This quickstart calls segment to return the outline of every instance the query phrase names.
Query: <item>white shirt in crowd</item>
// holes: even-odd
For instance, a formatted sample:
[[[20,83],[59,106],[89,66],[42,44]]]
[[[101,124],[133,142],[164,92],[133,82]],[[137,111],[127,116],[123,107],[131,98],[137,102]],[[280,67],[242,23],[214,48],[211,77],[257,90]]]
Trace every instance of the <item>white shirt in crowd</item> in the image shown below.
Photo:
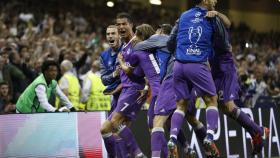
[[[38,98],[38,100],[41,106],[46,110],[50,112],[53,112],[57,109],[53,107],[48,101],[47,95],[46,93],[46,89],[44,85],[38,85],[35,89],[36,95]],[[59,98],[62,105],[64,105],[69,109],[74,106],[72,104],[69,100],[59,87],[60,86],[56,86],[56,94]]]

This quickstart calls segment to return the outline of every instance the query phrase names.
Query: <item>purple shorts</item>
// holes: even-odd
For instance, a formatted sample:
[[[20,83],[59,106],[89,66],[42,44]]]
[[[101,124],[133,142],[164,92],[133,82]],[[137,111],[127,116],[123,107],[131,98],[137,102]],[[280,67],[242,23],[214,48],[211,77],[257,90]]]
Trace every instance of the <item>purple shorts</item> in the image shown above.
[[[240,91],[240,87],[238,82],[238,78],[236,72],[229,72],[227,73],[222,73],[218,75],[214,79],[217,90],[218,95],[218,99],[219,103],[223,104],[229,101],[235,100],[239,98],[239,96],[238,92]]]
[[[176,109],[176,100],[174,92],[173,83],[173,77],[171,77],[163,81],[163,82],[160,88],[158,97],[157,98],[155,105],[154,110],[155,115],[167,116],[172,114]],[[190,103],[188,106],[188,113],[194,116],[195,116],[196,112],[195,104],[194,103],[193,98],[194,98],[193,96]]]
[[[201,95],[215,96],[216,94],[216,90],[215,86],[210,69],[207,65],[199,63],[181,63],[177,61],[176,61],[173,68],[174,78],[173,83],[174,81],[174,89],[176,97],[176,100],[187,99],[191,99],[192,95],[191,92],[193,88],[197,90],[203,94]]]
[[[128,88],[123,88],[121,92],[120,97],[119,97],[117,105],[113,112],[117,112],[122,114],[122,115],[126,117],[130,120],[134,121],[136,118],[137,113],[139,112],[141,108],[144,103],[144,101],[138,104],[137,101],[137,99],[140,95],[139,90],[141,90],[134,87],[126,87]],[[109,120],[111,119],[112,115],[112,113],[109,118]]]

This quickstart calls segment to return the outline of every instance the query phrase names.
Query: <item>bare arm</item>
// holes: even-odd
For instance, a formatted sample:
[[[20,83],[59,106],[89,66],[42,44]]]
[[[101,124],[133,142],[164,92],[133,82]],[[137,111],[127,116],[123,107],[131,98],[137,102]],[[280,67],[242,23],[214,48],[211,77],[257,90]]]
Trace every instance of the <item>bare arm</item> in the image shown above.
[[[227,16],[219,12],[218,12],[217,16],[220,17],[220,18],[226,27],[226,28],[230,28],[231,24],[231,22]]]
[[[227,16],[217,11],[208,11],[206,15],[206,17],[213,17],[218,16],[222,21],[226,28],[230,28],[231,24],[231,22]]]

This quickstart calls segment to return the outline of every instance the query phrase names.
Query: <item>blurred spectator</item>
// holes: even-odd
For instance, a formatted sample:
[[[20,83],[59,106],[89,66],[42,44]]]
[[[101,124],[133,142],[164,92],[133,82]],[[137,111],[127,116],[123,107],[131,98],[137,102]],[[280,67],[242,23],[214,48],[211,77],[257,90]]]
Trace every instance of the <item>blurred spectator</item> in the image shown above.
[[[15,105],[12,101],[12,97],[9,93],[9,86],[7,82],[0,82],[0,114],[8,113],[12,113],[15,112]]]
[[[26,82],[23,84],[26,84],[26,85],[23,85],[22,90],[21,88],[21,93],[23,90],[27,85],[27,82],[30,83],[36,78],[36,73],[30,69],[29,65],[26,64],[20,56],[19,53],[15,52],[13,52],[9,54],[9,59],[10,63],[18,68],[26,77]]]
[[[0,60],[0,66],[4,80],[8,82],[9,86],[11,89],[11,93],[13,97],[13,101],[16,101],[25,88],[26,86],[26,78],[22,71],[12,64],[10,63],[8,58],[10,54],[14,53],[12,48],[8,47],[5,47],[1,50],[0,55],[3,58],[1,59]],[[15,86],[16,85],[18,86]]]
[[[73,73],[78,76],[79,76],[79,71],[82,66],[84,66],[88,57],[88,55],[86,51],[77,52],[77,51],[70,49],[66,49],[68,50],[65,50],[60,54],[59,61],[68,60],[72,62],[73,64]]]
[[[254,78],[252,82],[254,83],[251,83],[255,85],[255,88],[253,94],[252,101],[252,105],[250,106],[254,107],[258,98],[262,95],[267,95],[267,85],[264,79],[265,67],[264,65],[258,65],[255,70],[254,73],[255,78]]]

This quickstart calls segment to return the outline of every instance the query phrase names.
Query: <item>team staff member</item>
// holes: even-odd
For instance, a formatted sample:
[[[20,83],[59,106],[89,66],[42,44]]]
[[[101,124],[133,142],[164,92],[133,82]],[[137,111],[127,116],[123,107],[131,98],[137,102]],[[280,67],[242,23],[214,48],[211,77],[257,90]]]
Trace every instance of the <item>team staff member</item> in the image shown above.
[[[72,62],[68,60],[65,60],[61,63],[60,68],[62,74],[63,74],[62,78],[58,81],[59,86],[63,92],[69,99],[72,103],[76,110],[84,110],[84,107],[80,106],[80,86],[79,81],[75,74],[72,72],[73,66]],[[59,104],[59,101],[58,102]]]
[[[103,92],[105,89],[106,88],[102,83],[99,72],[98,73],[99,65],[99,61],[94,61],[92,64],[92,68],[86,75],[86,77],[83,84],[82,94],[81,101],[83,103],[86,105],[86,110],[91,110],[89,111],[98,110],[110,110],[110,96],[108,95],[104,95]]]
[[[107,86],[103,93],[106,95],[112,95],[111,110],[110,108],[109,116],[114,109],[115,109],[121,90],[121,84],[119,73],[120,75],[120,70],[118,66],[117,57],[118,53],[121,51],[122,45],[120,40],[120,36],[118,32],[118,29],[116,25],[109,25],[106,30],[106,39],[110,47],[108,49],[101,53],[101,55],[99,59],[100,63],[100,70],[102,83],[106,86]]]
[[[58,72],[58,63],[51,59],[48,59],[43,62],[41,70],[42,70],[42,74],[37,77],[25,90],[21,95],[18,100],[16,104],[16,109],[18,113],[27,113],[48,112],[54,112],[58,111],[62,112],[70,111],[74,111],[73,105],[72,104],[57,85],[56,79]],[[48,101],[53,93],[58,96],[62,104],[66,106],[59,109],[59,110],[53,107]]]

